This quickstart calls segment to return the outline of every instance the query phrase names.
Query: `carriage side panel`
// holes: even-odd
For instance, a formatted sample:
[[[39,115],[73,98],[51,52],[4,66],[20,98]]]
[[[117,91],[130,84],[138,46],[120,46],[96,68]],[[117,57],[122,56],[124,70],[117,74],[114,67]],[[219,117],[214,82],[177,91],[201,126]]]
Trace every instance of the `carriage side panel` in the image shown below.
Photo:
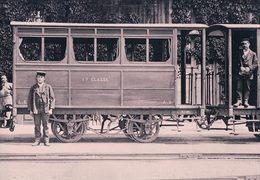
[[[120,82],[121,73],[119,71],[101,70],[99,71],[91,69],[87,70],[71,71],[71,106],[81,106],[85,107],[98,106],[120,106],[121,99],[120,88],[121,87]]]
[[[51,84],[54,90],[56,99],[56,105],[59,106],[67,106],[68,104],[68,99],[69,95],[68,86],[69,82],[68,71],[62,70],[49,70],[45,70],[47,74],[46,79],[46,83]],[[16,72],[16,87],[15,85],[16,100],[15,105],[16,103],[17,107],[21,107],[23,108],[27,107],[27,100],[30,88],[36,82],[35,77],[36,79],[36,70],[22,69],[21,70],[17,69]]]
[[[165,106],[174,105],[174,71],[150,71],[148,70],[145,72],[132,71],[124,72],[124,78],[123,82],[124,91],[123,96],[124,102],[123,104],[127,106]]]

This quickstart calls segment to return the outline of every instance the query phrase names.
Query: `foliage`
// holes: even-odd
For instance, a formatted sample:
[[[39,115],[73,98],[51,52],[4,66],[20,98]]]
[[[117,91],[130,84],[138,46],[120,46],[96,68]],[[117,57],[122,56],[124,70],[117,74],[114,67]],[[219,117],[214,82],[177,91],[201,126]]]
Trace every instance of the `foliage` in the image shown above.
[[[161,0],[89,0],[37,0],[1,0],[0,5],[0,70],[8,74],[9,79],[12,75],[12,33],[10,25],[10,21],[29,21],[37,11],[41,11],[44,21],[49,22],[66,22],[89,23],[141,23],[140,15],[133,11],[133,6],[142,6],[143,11],[149,18],[153,18],[153,11],[152,7],[159,4]],[[209,25],[217,23],[260,23],[260,4],[256,5],[257,0],[177,0],[172,0],[172,23],[190,23],[192,22],[210,24]],[[223,55],[219,53],[212,53],[216,60],[223,58]],[[248,16],[248,12],[251,12],[253,15],[250,22]],[[122,13],[121,6],[125,6]],[[193,14],[197,18],[193,19]],[[197,52],[190,51],[191,54]]]
[[[40,60],[41,52],[41,38],[36,38],[34,37],[30,38],[27,37],[23,38],[23,39],[19,49],[21,54],[24,58],[26,60],[35,61]]]
[[[219,76],[219,83],[221,86],[225,86],[225,72],[226,74],[225,67],[225,57],[224,59],[225,53],[225,38],[223,37],[208,37],[207,44],[207,66],[209,67],[210,65],[215,63],[217,68],[217,72]],[[225,97],[224,92],[223,91],[222,98],[224,101]]]
[[[173,10],[172,17],[172,21],[176,23],[191,23],[192,4],[191,6],[191,4],[192,0],[180,0],[178,1],[173,1],[173,7],[172,5]]]
[[[215,0],[181,0],[177,1],[173,1],[173,11],[172,18],[173,22],[178,23],[201,23],[210,25],[215,24],[228,23],[232,23],[236,24],[240,23],[260,23],[260,3],[256,4],[254,0]],[[215,60],[218,64],[223,64],[224,58],[223,44],[223,40],[218,39],[214,38],[216,39],[212,39],[208,45],[207,57],[209,61]],[[200,55],[196,52],[191,49],[188,51],[188,55],[194,55],[196,60],[200,62]],[[253,17],[251,21],[248,17],[248,13],[254,13]],[[195,41],[195,45],[198,45]]]
[[[202,23],[210,25],[214,24],[229,23],[239,24],[240,23],[260,23],[260,3],[256,4],[256,1],[250,0],[227,0],[229,1],[221,0],[182,0],[178,1],[173,1],[173,12],[172,16],[173,22],[180,23]],[[223,45],[223,40],[217,39],[212,39],[210,44],[208,44],[211,48],[207,55],[208,59],[214,59],[220,63],[220,62],[224,60],[224,54],[218,51],[221,51],[220,45]],[[251,21],[248,17],[248,13],[252,13],[254,14]],[[192,19],[192,13],[194,17],[195,15],[195,19]],[[213,54],[212,51],[216,51]]]
[[[0,25],[0,63],[0,72],[5,74],[9,77],[7,78],[10,79],[12,78],[11,74],[12,70],[12,60],[11,62],[12,56],[12,35],[10,27],[8,24],[3,23],[1,24]]]
[[[202,23],[210,25],[212,24],[227,23],[250,23],[248,19],[248,12],[254,12],[255,16],[253,19],[253,23],[259,23],[259,11],[260,5],[255,3],[254,0],[206,0],[208,1],[202,0],[180,0],[178,1],[173,1],[173,11],[172,18],[173,22],[178,23],[192,23],[190,22]],[[192,15],[195,16],[195,19],[192,19]]]
[[[207,63],[209,64],[213,64],[215,62],[220,65],[224,65],[225,64],[224,60],[225,52],[225,38],[223,37],[208,37],[207,44]]]

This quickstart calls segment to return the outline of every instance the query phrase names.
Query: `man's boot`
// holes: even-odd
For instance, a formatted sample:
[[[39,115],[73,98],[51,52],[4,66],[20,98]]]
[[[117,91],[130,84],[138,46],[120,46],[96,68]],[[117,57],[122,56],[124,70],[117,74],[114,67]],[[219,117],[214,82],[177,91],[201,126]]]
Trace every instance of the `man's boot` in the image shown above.
[[[248,107],[249,105],[248,100],[246,98],[244,102],[244,107]]]
[[[238,107],[238,106],[242,105],[242,101],[240,100],[236,100],[238,101],[234,104],[233,105],[234,107]]]
[[[6,126],[4,127],[9,128],[11,124],[11,120],[7,120]]]
[[[39,146],[40,144],[40,139],[35,139],[35,142],[31,145],[34,146]]]
[[[44,142],[45,147],[46,146],[50,146],[49,139],[45,139]]]

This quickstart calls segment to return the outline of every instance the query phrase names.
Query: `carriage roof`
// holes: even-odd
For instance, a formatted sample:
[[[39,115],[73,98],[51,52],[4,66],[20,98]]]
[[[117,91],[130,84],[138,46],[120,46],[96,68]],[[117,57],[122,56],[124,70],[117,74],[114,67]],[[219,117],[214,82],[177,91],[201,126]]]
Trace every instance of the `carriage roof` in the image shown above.
[[[16,26],[29,26],[33,27],[37,26],[55,27],[82,27],[105,28],[103,27],[108,28],[197,28],[201,29],[208,28],[208,26],[204,24],[120,24],[96,23],[66,23],[46,22],[23,22],[13,21],[12,20],[11,25]]]
[[[211,25],[210,28],[211,29],[217,29],[221,28],[228,29],[258,29],[260,28],[260,24],[213,24],[215,25]]]

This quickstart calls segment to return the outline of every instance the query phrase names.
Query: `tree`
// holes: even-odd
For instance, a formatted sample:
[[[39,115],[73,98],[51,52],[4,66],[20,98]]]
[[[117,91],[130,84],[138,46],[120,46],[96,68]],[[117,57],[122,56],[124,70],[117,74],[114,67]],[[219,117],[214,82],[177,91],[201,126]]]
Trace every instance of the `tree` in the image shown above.
[[[9,0],[2,0],[0,4],[0,63],[1,61],[0,71],[4,71],[10,79],[12,76],[12,31],[10,25],[10,21],[28,21],[30,17],[38,11],[42,12],[43,21],[50,22],[62,22],[85,23],[140,23],[141,21],[139,15],[130,8],[124,8],[123,13],[121,7],[133,6],[140,7],[144,7],[144,13],[148,19],[154,18],[156,14],[152,12],[152,8],[156,3],[157,5],[163,0],[138,0],[134,1],[130,0],[61,0]],[[176,0],[172,0],[172,10],[173,8],[172,19],[172,23],[190,23],[193,21],[199,23],[204,23],[209,25],[217,23],[260,23],[260,3],[256,0]],[[247,13],[252,13],[252,18],[250,21]]]

